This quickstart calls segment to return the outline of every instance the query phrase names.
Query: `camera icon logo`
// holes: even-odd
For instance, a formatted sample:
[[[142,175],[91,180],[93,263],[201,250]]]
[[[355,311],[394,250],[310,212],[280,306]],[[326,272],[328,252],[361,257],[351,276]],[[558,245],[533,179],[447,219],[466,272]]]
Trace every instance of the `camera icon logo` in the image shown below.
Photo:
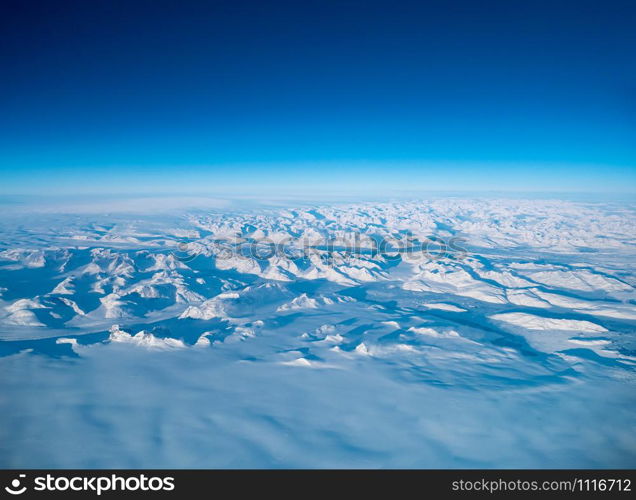
[[[24,486],[20,488],[21,483],[20,479],[25,478],[25,474],[20,474],[18,478],[12,480],[10,486],[5,487],[5,491],[12,495],[19,495],[25,492],[27,488]]]

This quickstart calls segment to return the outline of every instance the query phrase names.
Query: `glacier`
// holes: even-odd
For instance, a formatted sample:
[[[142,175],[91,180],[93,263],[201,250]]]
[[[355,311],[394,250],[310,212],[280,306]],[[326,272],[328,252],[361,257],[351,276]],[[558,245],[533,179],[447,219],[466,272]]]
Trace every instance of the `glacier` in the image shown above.
[[[417,200],[242,203],[223,200],[195,200],[193,206],[180,202],[168,210],[141,211],[142,201],[128,202],[123,208],[68,206],[60,209],[15,207],[0,217],[0,467],[9,468],[581,468],[634,468],[636,457],[636,204],[626,201],[573,201],[560,198],[432,197]]]

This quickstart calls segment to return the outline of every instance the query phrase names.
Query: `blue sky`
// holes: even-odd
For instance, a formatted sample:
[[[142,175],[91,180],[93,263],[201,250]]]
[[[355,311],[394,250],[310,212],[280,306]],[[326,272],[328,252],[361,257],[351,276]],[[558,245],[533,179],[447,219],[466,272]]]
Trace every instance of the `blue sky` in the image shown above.
[[[633,2],[600,1],[298,2],[188,2],[139,0],[134,2],[14,2],[2,21],[0,148],[1,194],[51,193],[254,192],[262,189],[272,192],[443,190],[636,192],[636,7]]]

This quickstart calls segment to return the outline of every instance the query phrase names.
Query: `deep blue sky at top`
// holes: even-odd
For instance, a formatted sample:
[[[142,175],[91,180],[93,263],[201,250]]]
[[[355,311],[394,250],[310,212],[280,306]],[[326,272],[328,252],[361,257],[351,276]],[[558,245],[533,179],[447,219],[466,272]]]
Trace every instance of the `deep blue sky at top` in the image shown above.
[[[632,1],[485,1],[211,1],[57,1],[47,2],[5,1],[0,19],[0,193],[123,191],[127,192],[279,189],[339,189],[636,191],[636,3]]]

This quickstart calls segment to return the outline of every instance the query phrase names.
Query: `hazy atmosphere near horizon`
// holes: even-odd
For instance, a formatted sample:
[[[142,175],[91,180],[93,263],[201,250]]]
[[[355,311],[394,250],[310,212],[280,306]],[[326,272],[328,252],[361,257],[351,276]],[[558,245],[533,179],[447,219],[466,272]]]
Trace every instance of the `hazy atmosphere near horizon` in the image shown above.
[[[0,468],[636,468],[636,3],[629,1],[134,1],[5,1],[0,24]]]

